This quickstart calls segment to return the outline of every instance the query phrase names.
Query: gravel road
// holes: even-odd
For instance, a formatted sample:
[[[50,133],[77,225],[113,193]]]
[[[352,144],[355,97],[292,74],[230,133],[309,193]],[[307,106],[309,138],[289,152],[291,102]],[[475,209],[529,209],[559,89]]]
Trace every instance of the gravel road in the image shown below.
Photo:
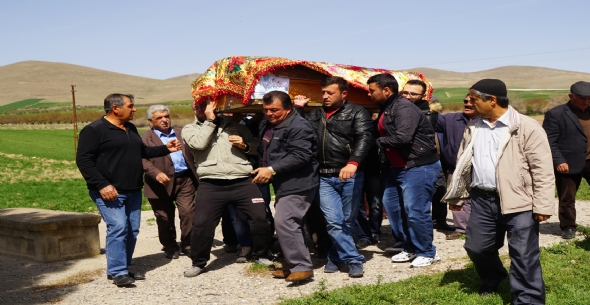
[[[130,269],[145,272],[148,280],[136,282],[134,286],[127,288],[119,288],[106,279],[105,273],[106,261],[104,255],[83,259],[44,264],[0,256],[0,304],[138,304],[275,304],[284,298],[293,298],[312,293],[323,278],[329,289],[355,284],[365,284],[376,283],[380,277],[382,282],[398,281],[415,275],[426,274],[464,267],[466,254],[463,248],[463,240],[446,241],[444,233],[435,232],[434,243],[442,259],[440,263],[424,268],[410,268],[408,263],[397,264],[391,262],[390,257],[385,256],[382,249],[392,244],[388,221],[384,222],[382,239],[380,243],[360,251],[366,258],[364,278],[350,279],[346,272],[323,274],[324,260],[314,258],[315,276],[313,281],[300,285],[293,285],[281,280],[272,278],[269,274],[252,274],[246,271],[248,264],[234,264],[236,254],[228,254],[223,251],[220,226],[217,230],[208,272],[193,278],[183,278],[183,271],[191,266],[190,258],[183,256],[174,260],[166,259],[157,238],[157,230],[152,212],[143,212],[141,228],[133,263]],[[50,285],[83,272],[95,272],[94,281],[69,287],[44,290],[34,289],[41,285]],[[548,246],[561,241],[557,216],[541,224],[541,246]],[[578,202],[578,224],[590,225],[590,215],[589,202]],[[103,248],[106,227],[102,221],[99,227]],[[507,253],[506,245],[501,251]]]

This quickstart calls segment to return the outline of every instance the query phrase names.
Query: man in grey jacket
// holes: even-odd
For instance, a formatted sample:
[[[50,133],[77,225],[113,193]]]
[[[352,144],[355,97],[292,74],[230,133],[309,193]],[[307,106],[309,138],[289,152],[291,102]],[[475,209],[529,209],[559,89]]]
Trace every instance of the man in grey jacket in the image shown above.
[[[505,83],[496,79],[484,79],[471,86],[469,97],[475,107],[479,117],[469,123],[459,150],[457,165],[450,186],[444,199],[451,204],[459,205],[461,201],[470,197],[472,209],[466,232],[467,239],[464,246],[482,281],[479,291],[480,296],[484,296],[495,292],[507,273],[500,260],[498,251],[502,246],[507,233],[511,263],[509,275],[513,304],[545,304],[545,290],[539,258],[539,222],[549,219],[554,209],[554,177],[550,149],[545,132],[535,120],[520,114],[510,106]]]
[[[257,141],[245,126],[234,122],[229,118],[215,115],[216,102],[210,100],[204,103],[194,105],[196,121],[185,126],[182,131],[183,139],[190,148],[194,158],[200,182],[197,191],[194,219],[191,234],[191,249],[192,267],[183,273],[185,277],[194,277],[205,271],[205,266],[210,257],[210,253],[214,237],[215,229],[226,206],[231,204],[245,215],[249,222],[253,243],[253,258],[261,263],[268,264],[267,249],[270,239],[269,223],[266,217],[264,200],[257,186],[253,184],[250,175],[253,169],[247,155],[257,156]]]

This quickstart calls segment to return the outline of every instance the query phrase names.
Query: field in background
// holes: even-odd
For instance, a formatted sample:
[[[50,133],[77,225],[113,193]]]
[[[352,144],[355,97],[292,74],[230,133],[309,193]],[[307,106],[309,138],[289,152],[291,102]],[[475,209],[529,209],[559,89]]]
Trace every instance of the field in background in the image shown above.
[[[71,103],[51,102],[42,102],[42,99],[29,99],[8,104],[0,107],[0,126],[4,125],[35,124],[61,124],[73,122],[73,115]],[[170,108],[172,120],[179,119],[176,126],[182,126],[194,120],[194,115],[191,108],[192,100],[172,101],[161,103]],[[98,119],[105,114],[102,106],[79,106],[77,109],[77,122],[82,123],[87,123]],[[139,126],[147,126],[146,117],[146,111],[151,104],[137,104],[137,111],[133,123]]]
[[[537,114],[543,114],[548,110],[560,104],[565,103],[568,99],[567,95],[570,90],[528,90],[524,91],[516,89],[513,90],[509,89],[508,96],[510,100],[510,104],[521,113],[530,115]],[[433,96],[436,96],[443,105],[445,113],[462,111],[463,104],[463,100],[469,91],[469,88],[435,88]]]

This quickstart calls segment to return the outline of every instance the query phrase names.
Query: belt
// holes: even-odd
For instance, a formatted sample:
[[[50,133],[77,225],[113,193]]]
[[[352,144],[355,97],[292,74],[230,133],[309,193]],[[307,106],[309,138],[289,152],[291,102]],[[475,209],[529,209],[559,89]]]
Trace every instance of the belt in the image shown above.
[[[174,176],[175,178],[179,178],[188,177],[190,176],[190,170],[186,170],[184,171],[179,173],[175,173]]]
[[[489,196],[499,196],[499,192],[498,194],[497,190],[487,190],[479,188],[474,187],[471,189],[482,194]]]

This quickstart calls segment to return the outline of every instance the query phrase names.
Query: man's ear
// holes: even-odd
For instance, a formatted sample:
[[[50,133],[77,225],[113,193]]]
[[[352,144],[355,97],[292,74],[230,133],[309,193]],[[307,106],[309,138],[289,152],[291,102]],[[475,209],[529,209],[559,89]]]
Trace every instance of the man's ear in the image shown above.
[[[349,91],[345,90],[341,92],[342,98],[345,99],[346,99],[346,97],[348,93],[348,92]]]
[[[492,106],[497,105],[497,97],[495,96],[490,96],[489,101],[490,105]]]

